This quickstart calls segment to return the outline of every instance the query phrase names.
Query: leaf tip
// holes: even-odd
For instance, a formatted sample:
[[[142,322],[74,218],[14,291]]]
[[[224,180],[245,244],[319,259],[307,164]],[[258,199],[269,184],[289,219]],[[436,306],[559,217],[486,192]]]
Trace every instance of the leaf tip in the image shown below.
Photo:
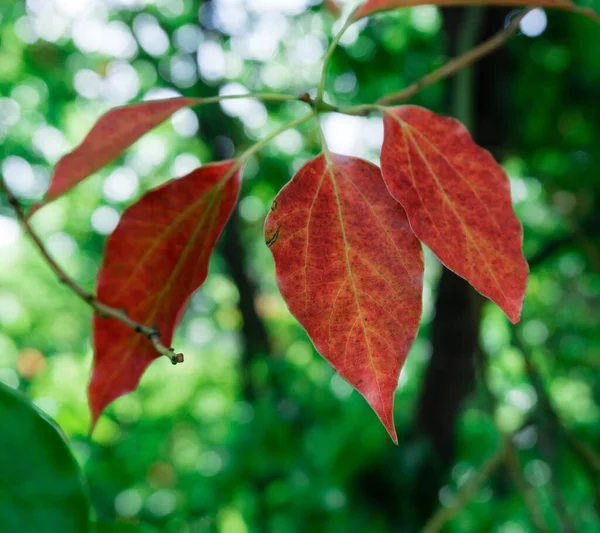
[[[375,412],[389,435],[395,445],[398,447],[399,443],[395,426],[393,412],[394,414],[393,403],[393,394],[389,403],[386,401],[384,405],[378,401],[374,402],[370,401],[370,395],[365,395],[359,390],[365,397],[365,398],[371,407]]]
[[[395,446],[399,446],[399,443],[392,414],[391,412],[389,415],[384,418],[380,417],[383,424],[391,439]]]
[[[511,323],[515,325],[519,323],[521,319],[521,308],[517,308],[515,309],[506,311],[507,316],[509,319]]]

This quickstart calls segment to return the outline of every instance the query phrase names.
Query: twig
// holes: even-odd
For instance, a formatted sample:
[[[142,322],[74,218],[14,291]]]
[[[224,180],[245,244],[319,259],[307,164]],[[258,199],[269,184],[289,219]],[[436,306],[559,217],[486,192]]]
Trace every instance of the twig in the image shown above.
[[[514,17],[508,25],[502,30],[484,42],[465,53],[447,62],[445,65],[410,85],[401,91],[380,98],[377,103],[380,105],[387,105],[397,102],[407,100],[412,97],[426,87],[446,78],[479,60],[503,45],[507,42],[518,29],[521,21],[533,8],[528,8],[520,14]]]
[[[448,521],[455,517],[461,509],[465,507],[485,482],[500,466],[504,461],[513,435],[504,438],[504,441],[502,445],[467,482],[457,494],[455,502],[450,506],[446,507],[442,507],[432,516],[424,527],[421,533],[438,533]]]
[[[336,48],[347,29],[355,22],[354,15],[358,10],[358,8],[351,13],[343,26],[331,43],[325,55],[323,62],[321,76],[318,87],[316,101],[321,102],[324,96],[328,69],[331,58]]]
[[[558,429],[564,437],[572,452],[579,460],[583,466],[586,473],[589,477],[594,491],[594,504],[596,513],[600,519],[600,456],[590,447],[578,439],[565,425],[560,416],[555,409],[546,391],[542,378],[537,371],[529,353],[517,333],[516,328],[513,327],[512,334],[512,343],[521,353],[525,363],[526,372],[539,399],[541,406],[556,429]]]
[[[46,261],[61,282],[65,284],[78,296],[95,310],[98,315],[104,318],[113,318],[124,324],[136,332],[146,336],[159,354],[167,357],[174,365],[183,362],[183,354],[175,353],[173,349],[162,344],[159,331],[155,326],[149,327],[132,320],[124,310],[113,308],[99,301],[93,294],[88,292],[70,278],[51,256],[41,240],[30,224],[18,200],[13,194],[2,179],[0,179],[0,190],[4,191],[10,205],[14,208],[15,212],[25,231],[31,238]]]
[[[0,177],[0,190],[4,191],[9,202],[14,208],[18,218],[27,233],[34,242],[45,260],[61,282],[65,284],[78,296],[95,310],[100,317],[116,319],[136,332],[142,334],[148,338],[158,353],[167,357],[174,365],[183,362],[184,358],[183,354],[177,353],[171,348],[164,345],[161,341],[160,334],[156,326],[146,326],[131,319],[125,310],[117,309],[107,305],[98,300],[93,294],[88,292],[67,275],[63,269],[56,263],[31,225],[18,200]],[[315,113],[311,113],[288,123],[274,131],[266,137],[252,146],[239,157],[222,181],[226,180],[238,169],[243,165],[246,160],[280,134],[307,121],[313,117]]]
[[[529,483],[525,480],[519,458],[518,450],[512,439],[507,443],[508,446],[504,460],[506,468],[511,476],[517,490],[521,495],[524,504],[534,528],[540,533],[550,533],[546,525],[542,510]],[[482,372],[484,367],[478,366],[478,380],[482,387],[485,403],[491,413],[496,408],[497,398],[491,390]],[[516,435],[527,426],[531,420],[527,420],[514,434]],[[483,359],[484,353],[480,347],[479,354],[480,359]]]
[[[377,109],[377,106],[384,106],[408,100],[425,88],[452,75],[479,60],[505,44],[519,28],[520,23],[523,19],[533,8],[529,8],[513,18],[507,26],[489,39],[465,53],[449,61],[438,69],[425,76],[398,92],[390,94],[381,98],[374,104],[361,105],[339,111],[351,115],[363,115],[369,111]]]
[[[505,463],[508,470],[519,493],[520,493],[534,527],[540,533],[548,533],[549,531],[544,521],[543,512],[539,504],[531,487],[524,477],[517,449],[513,442],[511,441],[506,452]]]

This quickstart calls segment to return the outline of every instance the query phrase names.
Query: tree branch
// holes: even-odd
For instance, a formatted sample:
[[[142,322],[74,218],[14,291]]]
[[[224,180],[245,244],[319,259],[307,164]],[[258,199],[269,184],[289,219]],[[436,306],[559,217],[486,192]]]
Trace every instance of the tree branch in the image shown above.
[[[316,101],[318,102],[322,102],[325,91],[327,72],[331,58],[336,48],[347,29],[355,22],[354,15],[358,10],[357,7],[350,15],[341,29],[331,43],[325,55],[323,62],[321,76],[318,87]]]
[[[171,348],[166,346],[161,342],[160,333],[156,326],[148,326],[137,322],[130,318],[125,310],[113,308],[98,300],[95,295],[86,291],[72,279],[65,272],[51,256],[41,240],[32,227],[18,200],[0,177],[0,190],[4,191],[8,201],[14,209],[25,231],[29,235],[48,264],[60,281],[68,286],[81,299],[93,308],[98,315],[103,318],[112,318],[119,321],[136,332],[142,334],[148,338],[158,353],[169,358],[174,365],[183,362],[184,358],[183,354],[177,353]],[[315,114],[311,113],[288,123],[277,129],[260,141],[256,143],[244,152],[229,171],[231,175],[243,165],[245,161],[280,134],[292,128],[300,125],[312,118]]]
[[[466,483],[456,495],[456,500],[453,505],[440,508],[430,519],[423,528],[421,533],[438,533],[448,521],[455,517],[470,501],[485,482],[503,463],[505,460],[512,437],[512,435],[505,437],[502,445]]]
[[[572,453],[577,457],[583,466],[586,473],[589,477],[594,491],[594,504],[596,513],[600,518],[600,456],[590,447],[581,441],[566,427],[559,414],[555,409],[550,398],[547,393],[542,378],[537,371],[529,353],[518,335],[515,327],[512,328],[512,343],[521,353],[525,363],[526,372],[536,393],[542,408],[555,428],[564,436],[566,442],[571,449]]]
[[[487,40],[463,54],[447,62],[445,65],[410,85],[401,91],[380,98],[376,103],[383,106],[402,101],[408,100],[423,89],[437,82],[450,76],[481,59],[506,43],[519,28],[520,23],[523,19],[533,8],[528,8],[520,14],[514,17],[508,25],[502,30]]]
[[[33,229],[18,200],[13,194],[2,179],[0,179],[0,190],[4,191],[10,205],[14,208],[15,212],[25,231],[30,237],[52,270],[61,282],[65,284],[81,299],[93,308],[98,315],[103,318],[112,318],[119,321],[136,332],[147,337],[159,354],[167,357],[174,365],[183,362],[183,353],[176,354],[172,348],[166,346],[162,343],[158,329],[154,326],[147,326],[139,323],[130,318],[125,310],[113,308],[99,301],[93,294],[88,292],[70,278],[52,257],[38,235]]]
[[[519,28],[520,23],[523,19],[533,8],[529,8],[513,18],[505,28],[487,40],[463,54],[449,61],[445,65],[416,81],[401,91],[382,97],[374,104],[361,105],[345,109],[339,112],[352,115],[363,115],[367,112],[378,109],[378,106],[384,106],[408,100],[427,87],[452,75],[483,58],[506,43]]]
[[[505,464],[513,480],[514,484],[521,496],[524,504],[528,512],[533,525],[538,533],[550,533],[544,521],[543,512],[539,504],[531,487],[524,477],[522,468],[517,449],[513,442],[511,441],[506,451],[505,460]]]

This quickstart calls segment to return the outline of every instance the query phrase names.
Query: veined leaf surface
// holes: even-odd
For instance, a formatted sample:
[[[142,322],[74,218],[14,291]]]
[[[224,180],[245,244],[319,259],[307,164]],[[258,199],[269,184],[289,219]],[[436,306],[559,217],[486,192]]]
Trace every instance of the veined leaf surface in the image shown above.
[[[168,346],[186,303],[191,295],[206,279],[210,256],[234,207],[240,189],[241,171],[237,162],[228,161],[201,167],[185,177],[172,181],[150,192],[125,211],[118,226],[107,242],[104,261],[98,277],[98,300],[110,306],[126,310],[131,318],[137,322],[148,326],[157,325],[163,344]],[[94,320],[95,361],[89,392],[92,415],[94,424],[105,407],[116,398],[135,389],[143,372],[158,355],[150,340],[114,319],[96,316]]]
[[[275,260],[278,286],[291,312],[307,331],[319,353],[363,395],[382,421],[393,440],[397,442],[393,419],[393,401],[400,371],[417,333],[420,321],[423,274],[423,258],[420,244],[410,229],[404,210],[389,194],[382,179],[379,168],[361,159],[326,153],[308,162],[277,195],[266,221],[265,235]]]
[[[404,207],[415,235],[431,249],[446,266],[467,280],[482,294],[498,304],[513,323],[518,322],[527,284],[528,268],[522,252],[522,227],[513,210],[508,179],[503,169],[488,152],[474,143],[465,127],[453,118],[443,117],[417,106],[402,106],[387,109],[384,114],[384,140],[381,155],[383,177],[391,193]]]
[[[68,191],[92,174],[114,160],[142,136],[163,122],[180,109],[198,102],[195,98],[174,98],[164,100],[152,101],[111,109],[99,119],[80,145],[74,150],[60,159],[55,168],[49,188],[43,201],[33,206],[32,213]]]

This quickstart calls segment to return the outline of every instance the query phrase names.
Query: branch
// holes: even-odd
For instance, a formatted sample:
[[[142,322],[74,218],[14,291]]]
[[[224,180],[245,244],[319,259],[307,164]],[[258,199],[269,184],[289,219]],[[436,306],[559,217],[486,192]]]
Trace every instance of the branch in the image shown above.
[[[81,299],[93,308],[98,315],[103,318],[112,318],[117,320],[137,332],[147,337],[159,354],[167,357],[174,365],[183,362],[183,353],[176,354],[173,349],[162,344],[159,331],[154,325],[150,327],[139,323],[131,319],[124,310],[113,308],[99,301],[93,294],[88,292],[70,278],[51,256],[28,220],[19,202],[1,178],[0,180],[0,190],[4,191],[10,205],[14,208],[15,212],[25,231],[30,237],[52,270],[61,282],[65,284]]]
[[[550,533],[544,521],[543,512],[539,504],[531,487],[524,477],[517,449],[512,440],[507,449],[505,459],[505,463],[516,487],[522,498],[534,527],[540,533]]]
[[[296,96],[289,94],[267,93],[242,93],[244,94],[221,95],[197,98],[195,103],[190,104],[190,107],[200,106],[209,104],[218,103],[228,100],[247,99],[254,99],[261,100],[265,102],[276,102],[299,101],[305,101],[302,96]]]
[[[408,100],[425,88],[452,75],[466,67],[476,62],[505,44],[519,28],[520,23],[523,19],[533,8],[528,8],[520,14],[514,17],[505,28],[487,40],[463,54],[449,61],[445,65],[416,81],[401,91],[382,97],[374,104],[361,105],[340,111],[351,115],[363,115],[382,106],[386,106],[391,104]]]
[[[485,482],[500,466],[505,460],[513,435],[505,437],[502,445],[467,482],[457,494],[455,503],[450,506],[440,508],[430,519],[420,533],[438,533],[448,521],[455,517],[470,501]]]
[[[553,425],[561,432],[574,455],[576,456],[584,467],[584,470],[589,477],[594,491],[594,504],[596,513],[600,518],[600,486],[598,482],[600,478],[600,456],[590,447],[575,436],[565,425],[560,416],[554,407],[551,400],[546,391],[542,378],[537,371],[529,353],[518,335],[515,327],[512,328],[512,343],[521,353],[525,363],[525,369],[542,407],[548,416]]]
[[[125,310],[113,308],[99,301],[93,294],[88,292],[70,278],[52,257],[37,234],[33,229],[18,200],[0,177],[0,190],[4,191],[8,201],[14,209],[25,231],[29,235],[52,270],[61,282],[65,284],[81,299],[93,308],[98,315],[103,318],[112,318],[119,321],[136,332],[145,335],[159,354],[167,357],[174,365],[184,361],[183,353],[177,353],[171,348],[166,346],[162,343],[158,329],[154,326],[148,326],[139,323],[130,318]],[[280,134],[309,120],[315,115],[311,113],[303,117],[290,122],[277,129],[260,141],[256,143],[243,153],[229,171],[232,174],[243,165],[246,160]]]
[[[318,87],[316,101],[321,102],[324,96],[327,74],[327,72],[331,58],[336,48],[347,29],[355,22],[354,15],[358,10],[358,6],[349,16],[345,23],[333,40],[328,49],[325,55],[323,62],[321,76]]]
[[[526,480],[524,476],[518,450],[512,439],[507,442],[506,453],[504,459],[505,466],[513,481],[515,487],[523,499],[523,503],[528,513],[533,526],[538,533],[550,533],[546,524],[543,511],[530,484]],[[483,367],[479,366],[479,379],[484,395],[484,401],[493,418],[493,413],[497,406],[497,398],[490,388],[485,377],[482,373]],[[522,430],[530,424],[531,416],[514,433],[516,435]],[[486,355],[480,347],[480,361]]]

